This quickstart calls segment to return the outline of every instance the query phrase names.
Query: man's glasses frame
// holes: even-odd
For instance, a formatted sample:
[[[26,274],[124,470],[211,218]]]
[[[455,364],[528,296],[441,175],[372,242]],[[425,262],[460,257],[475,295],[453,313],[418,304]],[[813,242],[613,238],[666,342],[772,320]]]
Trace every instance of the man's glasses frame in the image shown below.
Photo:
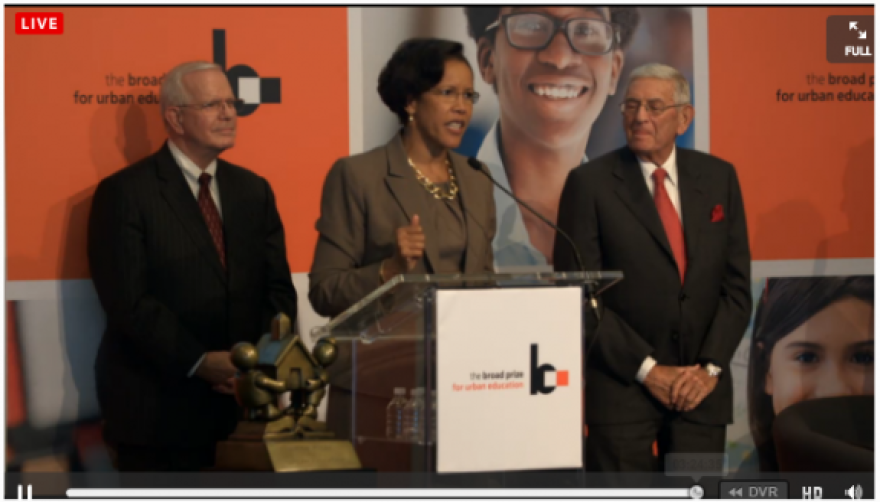
[[[579,54],[590,56],[597,56],[607,54],[620,46],[620,27],[616,24],[602,19],[592,18],[572,18],[565,20],[561,20],[547,14],[536,12],[517,12],[504,15],[486,27],[485,31],[487,33],[504,25],[508,43],[515,48],[525,50],[543,51],[551,44],[557,33],[562,32],[572,50]],[[507,24],[510,19],[527,15],[538,16],[548,20],[553,24],[553,29],[550,35],[544,44],[539,46],[523,46],[514,43],[507,28]],[[582,51],[577,48],[571,39],[568,28],[572,22],[586,21],[584,20],[600,23],[609,27],[613,32],[611,43],[607,49],[601,52],[594,52]]]
[[[229,99],[221,100],[214,100],[207,103],[186,104],[174,105],[181,108],[191,108],[200,111],[220,112],[223,108],[228,106],[234,111],[239,111],[245,104],[244,100],[240,99]]]
[[[659,100],[640,101],[632,100],[625,100],[620,105],[621,112],[626,115],[637,115],[640,109],[644,107],[649,115],[656,117],[662,115],[667,109],[690,105],[690,103],[675,103],[667,105]]]

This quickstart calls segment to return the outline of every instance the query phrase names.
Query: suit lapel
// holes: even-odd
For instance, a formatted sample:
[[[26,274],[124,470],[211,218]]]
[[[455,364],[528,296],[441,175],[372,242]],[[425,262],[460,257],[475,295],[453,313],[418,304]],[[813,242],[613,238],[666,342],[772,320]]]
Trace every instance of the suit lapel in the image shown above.
[[[473,191],[474,186],[478,186],[474,178],[479,175],[467,163],[465,158],[457,155],[452,155],[453,170],[459,181],[459,194],[461,198],[462,210],[467,238],[465,252],[465,259],[462,270],[465,273],[469,273],[473,267],[477,273],[482,265],[479,256],[474,256],[478,251],[482,253],[485,248],[475,244],[481,239],[486,240],[484,229],[480,226],[482,222],[472,215],[479,215],[485,213],[484,209],[486,201],[480,198],[480,194]],[[486,244],[492,246],[491,241]],[[474,267],[476,263],[479,267]]]
[[[689,270],[697,257],[697,250],[704,223],[710,222],[710,215],[706,207],[704,193],[700,181],[700,173],[699,168],[690,162],[689,152],[679,148],[677,152],[677,164],[679,176],[679,191]]]
[[[654,202],[649,191],[639,163],[633,152],[626,147],[622,152],[613,174],[619,179],[616,189],[617,194],[647,229],[674,264],[675,260],[667,237]]]
[[[227,272],[230,283],[234,282],[236,275],[242,268],[237,265],[242,262],[244,252],[247,248],[244,231],[249,223],[247,219],[247,214],[243,210],[243,195],[241,190],[236,188],[235,181],[232,177],[231,169],[225,161],[218,159],[217,170],[216,174],[222,209],[222,216],[226,249]]]
[[[163,181],[162,190],[162,195],[174,212],[208,262],[225,283],[227,277],[214,244],[195,197],[187,183],[180,167],[174,159],[166,144],[158,153],[158,176]]]
[[[437,240],[438,236],[433,235],[433,222],[430,218],[424,194],[417,190],[424,190],[420,185],[412,168],[408,165],[406,153],[399,133],[385,147],[388,160],[388,174],[385,180],[389,189],[406,215],[407,222],[411,221],[412,217],[418,213],[425,235],[425,254],[428,273],[433,273],[434,265],[439,263],[439,244]]]

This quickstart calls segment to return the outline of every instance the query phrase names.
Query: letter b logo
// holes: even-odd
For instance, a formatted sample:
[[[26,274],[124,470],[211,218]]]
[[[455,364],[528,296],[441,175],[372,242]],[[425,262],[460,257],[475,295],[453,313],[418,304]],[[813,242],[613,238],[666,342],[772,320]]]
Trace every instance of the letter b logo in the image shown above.
[[[554,391],[556,387],[563,387],[568,385],[568,371],[558,371],[550,364],[543,364],[538,366],[538,344],[531,344],[530,357],[530,394],[535,395],[539,393],[544,394],[548,394]],[[552,380],[553,384],[548,384],[548,380]]]

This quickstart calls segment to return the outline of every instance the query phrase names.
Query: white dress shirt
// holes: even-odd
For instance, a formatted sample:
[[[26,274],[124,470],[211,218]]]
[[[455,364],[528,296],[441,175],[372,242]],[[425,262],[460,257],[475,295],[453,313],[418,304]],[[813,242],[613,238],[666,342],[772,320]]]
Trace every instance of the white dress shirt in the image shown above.
[[[218,211],[219,215],[222,221],[222,209],[219,191],[219,186],[216,179],[217,163],[216,159],[211,162],[203,171],[190,159],[169,139],[168,144],[172,155],[181,168],[188,185],[197,200],[200,187],[198,179],[204,171],[212,177],[209,186],[210,192]]]
[[[669,157],[661,167],[665,170],[667,174],[664,185],[674,207],[681,220],[680,200],[676,159],[676,150],[674,147]],[[639,162],[647,185],[650,193],[653,199],[655,190],[654,181],[652,176],[654,171],[659,167],[656,164],[639,159]]]
[[[197,201],[200,188],[198,180],[202,173],[205,172],[212,176],[209,186],[210,192],[218,211],[219,215],[222,221],[222,212],[219,194],[219,186],[216,179],[217,163],[216,159],[211,162],[203,171],[190,159],[169,139],[167,143],[172,155],[184,174],[184,177],[194,196]],[[188,373],[188,377],[192,377],[205,358],[206,354],[203,354],[197,361]]]
[[[674,147],[669,157],[661,167],[665,170],[667,174],[664,185],[674,207],[681,221],[680,197],[677,172],[676,155],[676,149]],[[653,199],[655,189],[654,182],[652,174],[659,167],[652,162],[644,161],[640,157],[639,162],[647,185],[650,193]],[[653,357],[648,356],[643,362],[638,371],[636,377],[637,381],[643,383],[648,374],[657,363]]]

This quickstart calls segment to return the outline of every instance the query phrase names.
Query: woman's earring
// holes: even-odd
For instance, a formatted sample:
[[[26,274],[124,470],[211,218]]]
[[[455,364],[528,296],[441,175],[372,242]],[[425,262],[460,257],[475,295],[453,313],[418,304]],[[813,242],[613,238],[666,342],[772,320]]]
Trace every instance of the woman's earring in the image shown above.
[[[411,113],[409,116],[409,122],[413,122],[414,121],[414,117]]]

